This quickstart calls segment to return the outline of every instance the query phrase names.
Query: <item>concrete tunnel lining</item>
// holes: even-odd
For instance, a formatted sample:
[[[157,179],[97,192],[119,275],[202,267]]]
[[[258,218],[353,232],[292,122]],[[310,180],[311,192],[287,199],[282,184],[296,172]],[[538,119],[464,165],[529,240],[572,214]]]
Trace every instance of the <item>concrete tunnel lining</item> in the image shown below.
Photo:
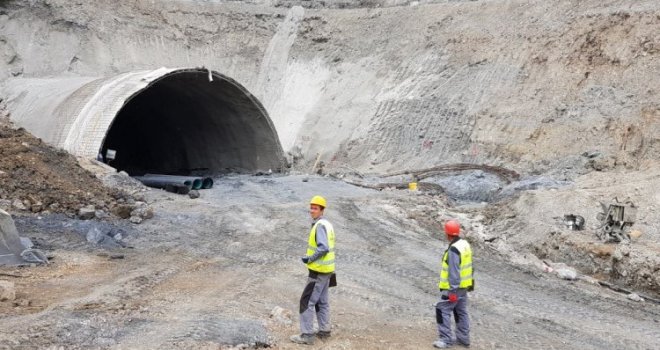
[[[267,113],[259,101],[239,83],[219,73],[203,69],[163,69],[125,73],[111,78],[89,79],[53,78],[34,85],[34,79],[11,79],[3,88],[13,113],[11,119],[51,144],[64,148],[77,156],[93,158],[109,148],[117,151],[117,157],[110,164],[133,175],[154,172],[178,174],[234,172],[264,170],[280,171],[284,165],[283,153],[277,133]],[[45,123],[56,127],[43,128]]]

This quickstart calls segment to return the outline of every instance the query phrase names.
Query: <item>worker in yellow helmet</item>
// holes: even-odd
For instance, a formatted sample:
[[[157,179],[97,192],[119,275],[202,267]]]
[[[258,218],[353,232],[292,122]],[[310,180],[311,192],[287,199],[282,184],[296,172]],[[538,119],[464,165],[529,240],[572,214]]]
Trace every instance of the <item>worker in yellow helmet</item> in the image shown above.
[[[332,225],[323,215],[327,204],[325,198],[315,195],[310,202],[310,214],[313,221],[308,238],[306,255],[300,259],[306,264],[309,271],[308,279],[300,300],[300,324],[301,334],[292,336],[290,341],[300,344],[313,345],[316,337],[323,338],[329,337],[331,333],[328,289],[336,284],[335,273],[335,233]],[[318,333],[314,333],[313,325],[315,316],[318,322]]]

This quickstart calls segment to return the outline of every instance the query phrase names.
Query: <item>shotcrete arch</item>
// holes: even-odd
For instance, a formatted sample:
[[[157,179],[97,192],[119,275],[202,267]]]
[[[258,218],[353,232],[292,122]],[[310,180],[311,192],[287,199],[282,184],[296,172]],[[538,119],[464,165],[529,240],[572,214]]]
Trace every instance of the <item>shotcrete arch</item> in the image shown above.
[[[13,120],[46,141],[63,148],[78,156],[94,158],[101,154],[109,164],[132,175],[155,172],[176,174],[205,173],[218,173],[231,171],[280,170],[284,166],[283,153],[276,130],[261,103],[239,83],[219,73],[203,69],[163,69],[126,73],[110,78],[11,79],[3,89],[9,92]],[[115,158],[111,160],[106,157],[108,149],[116,152]]]

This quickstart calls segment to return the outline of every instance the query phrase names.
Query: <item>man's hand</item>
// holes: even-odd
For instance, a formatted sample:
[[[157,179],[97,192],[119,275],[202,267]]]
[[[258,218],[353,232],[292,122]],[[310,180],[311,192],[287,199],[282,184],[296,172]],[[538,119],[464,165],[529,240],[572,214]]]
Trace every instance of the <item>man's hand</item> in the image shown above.
[[[458,297],[457,294],[451,293],[449,295],[448,293],[448,298],[449,302],[454,303],[455,303],[458,301]]]
[[[302,256],[301,260],[303,263],[308,264],[309,262],[309,257],[307,256],[303,257]]]

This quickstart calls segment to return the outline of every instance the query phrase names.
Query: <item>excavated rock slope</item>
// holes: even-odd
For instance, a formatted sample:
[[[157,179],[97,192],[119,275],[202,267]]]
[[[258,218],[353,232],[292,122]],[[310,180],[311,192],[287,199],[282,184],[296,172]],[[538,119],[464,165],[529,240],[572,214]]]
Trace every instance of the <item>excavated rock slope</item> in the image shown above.
[[[586,151],[599,151],[608,161],[606,166],[643,167],[658,157],[658,98],[660,82],[652,78],[660,71],[660,4],[656,1],[522,1],[420,2],[419,6],[390,6],[399,2],[359,2],[360,8],[338,9],[338,3],[316,4],[312,8],[290,7],[294,2],[277,2],[278,7],[265,6],[263,1],[228,2],[174,1],[102,1],[75,3],[67,0],[27,1],[5,1],[0,12],[0,78],[74,75],[95,76],[161,66],[206,66],[238,79],[262,100],[273,119],[285,149],[313,163],[318,152],[329,168],[344,166],[375,172],[425,167],[452,162],[479,162],[537,171],[568,165]]]

